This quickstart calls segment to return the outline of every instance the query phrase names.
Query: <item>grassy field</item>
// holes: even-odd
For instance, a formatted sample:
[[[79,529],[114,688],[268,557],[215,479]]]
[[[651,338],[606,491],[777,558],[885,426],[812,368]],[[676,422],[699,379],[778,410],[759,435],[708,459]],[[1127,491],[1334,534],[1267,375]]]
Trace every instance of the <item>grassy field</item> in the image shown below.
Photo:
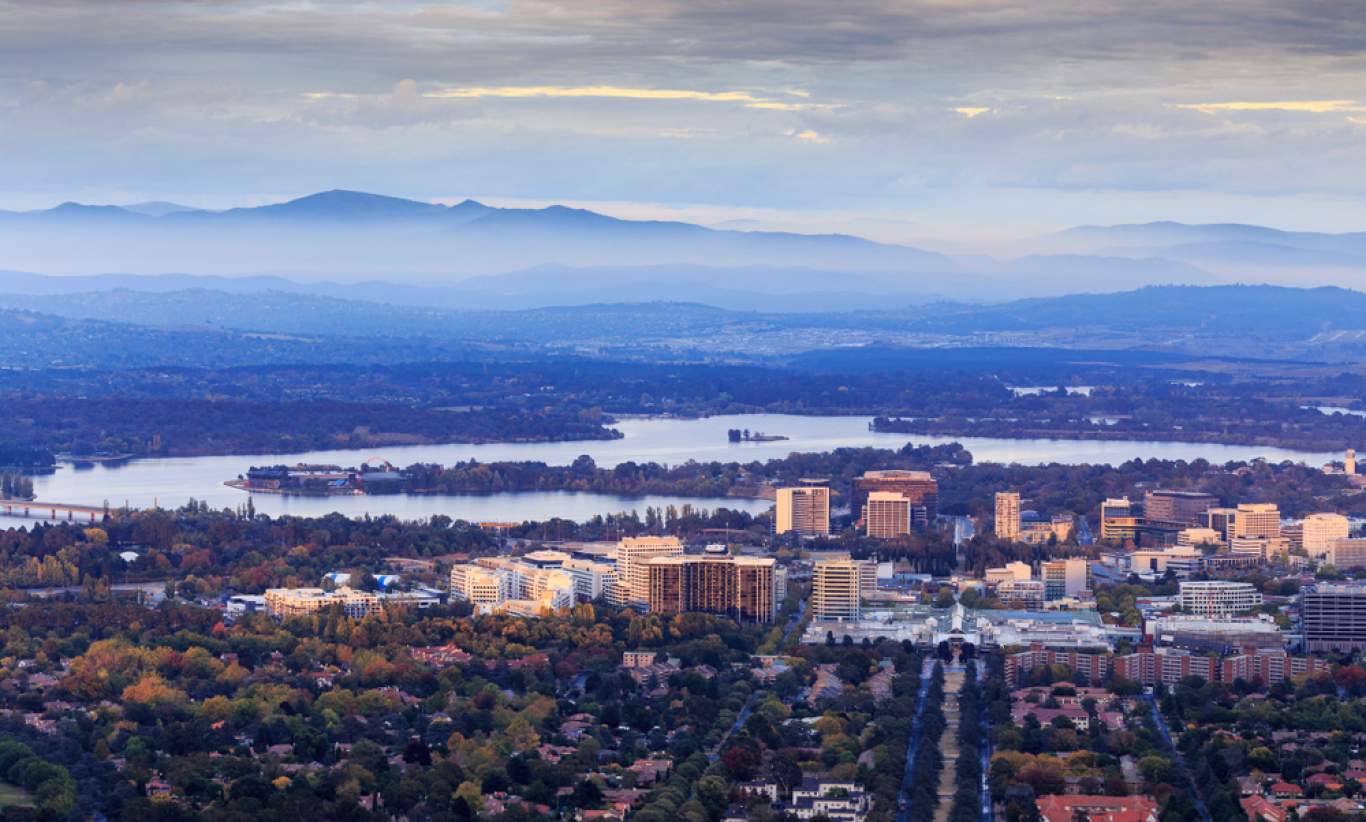
[[[23,807],[33,807],[33,797],[26,791],[16,786],[0,782],[0,808],[16,806]]]

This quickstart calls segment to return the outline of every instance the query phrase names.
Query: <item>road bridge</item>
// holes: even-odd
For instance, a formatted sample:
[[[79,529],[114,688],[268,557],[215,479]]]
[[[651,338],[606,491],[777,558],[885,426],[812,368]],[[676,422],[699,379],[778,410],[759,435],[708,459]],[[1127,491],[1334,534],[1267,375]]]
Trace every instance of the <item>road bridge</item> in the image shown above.
[[[0,500],[0,513],[6,516],[45,519],[56,521],[62,520],[73,521],[83,519],[93,522],[108,515],[112,510],[107,506],[93,506],[78,504],[29,500],[8,500]]]

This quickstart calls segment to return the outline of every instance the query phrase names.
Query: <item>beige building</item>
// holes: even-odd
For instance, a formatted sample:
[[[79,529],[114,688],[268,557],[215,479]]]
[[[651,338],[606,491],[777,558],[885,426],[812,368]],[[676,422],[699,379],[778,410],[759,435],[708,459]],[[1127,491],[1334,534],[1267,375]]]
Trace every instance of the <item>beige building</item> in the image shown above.
[[[644,536],[623,538],[618,544],[616,558],[616,570],[620,604],[647,606],[649,598],[649,574],[645,562],[656,557],[682,556],[684,550],[681,541],[675,537]]]
[[[1069,558],[1045,562],[1041,567],[1041,577],[1045,585],[1045,600],[1053,600],[1076,597],[1088,589],[1089,563],[1085,558]]]
[[[452,567],[450,578],[450,585],[452,597],[457,600],[466,601],[478,607],[492,608],[509,598],[505,575],[501,575],[495,570],[471,564],[457,564]]]
[[[526,615],[536,615],[572,606],[576,598],[576,584],[573,576],[559,566],[538,567],[529,556],[521,558],[499,557],[483,557],[472,563],[458,564],[452,567],[450,578],[451,594],[454,599],[471,603],[479,613],[508,612]]]
[[[775,532],[780,535],[792,532],[802,536],[825,536],[829,534],[830,488],[815,483],[793,487],[777,488],[775,508]]]
[[[1366,567],[1366,539],[1339,539],[1333,541],[1322,559],[1325,563],[1339,569],[1357,568]]]
[[[910,534],[911,514],[911,501],[901,494],[889,491],[875,491],[868,494],[865,510],[865,528],[868,537],[878,539],[892,539]]]
[[[1270,503],[1244,503],[1238,505],[1235,513],[1229,538],[1280,538],[1280,513],[1276,504]]]
[[[1136,540],[1143,521],[1128,498],[1108,498],[1102,503],[1100,537],[1102,541],[1121,543]]]
[[[1184,528],[1177,534],[1176,545],[1183,547],[1194,547],[1206,545],[1215,546],[1221,544],[1223,540],[1219,532],[1211,528],[1199,527]]]
[[[1032,579],[1032,569],[1030,565],[1023,562],[1015,561],[998,568],[988,568],[985,572],[985,581],[988,587],[1009,581],[1023,581]]]
[[[347,616],[359,618],[382,610],[382,600],[378,594],[343,587],[332,591],[319,588],[278,588],[266,590],[264,597],[266,610],[273,617],[280,619],[310,615],[335,607],[340,607]]]
[[[871,563],[850,559],[828,559],[816,561],[813,568],[810,601],[813,618],[817,620],[857,620],[861,614],[862,583],[866,576],[865,566]]]
[[[1021,504],[1020,495],[1015,492],[998,492],[995,496],[995,518],[994,531],[996,538],[1003,540],[1016,541],[1020,539],[1021,531]]]
[[[1304,518],[1302,525],[1303,548],[1310,558],[1321,558],[1329,552],[1333,543],[1338,540],[1347,539],[1350,533],[1350,524],[1345,516],[1334,513],[1315,513]]]

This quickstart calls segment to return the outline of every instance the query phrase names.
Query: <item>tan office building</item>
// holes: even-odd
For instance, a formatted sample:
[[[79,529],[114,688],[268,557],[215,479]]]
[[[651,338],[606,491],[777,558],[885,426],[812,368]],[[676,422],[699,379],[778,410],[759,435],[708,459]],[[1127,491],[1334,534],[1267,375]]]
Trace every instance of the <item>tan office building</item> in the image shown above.
[[[1280,513],[1276,504],[1268,503],[1244,503],[1237,506],[1229,538],[1280,538]]]
[[[853,512],[863,511],[871,494],[875,492],[888,492],[900,494],[909,501],[910,519],[914,525],[922,527],[934,522],[938,513],[937,502],[938,483],[929,472],[897,469],[868,471],[854,480],[851,504]]]
[[[865,528],[868,537],[879,539],[892,539],[909,534],[911,522],[911,503],[904,495],[894,492],[875,492],[869,494],[864,510]]]
[[[1339,539],[1333,541],[1324,555],[1323,561],[1337,569],[1346,569],[1366,567],[1366,539]]]
[[[822,485],[811,484],[777,489],[775,517],[775,532],[780,535],[792,532],[802,536],[825,536],[829,534],[830,488]]]
[[[1334,513],[1316,513],[1305,517],[1302,524],[1302,533],[1303,547],[1309,557],[1320,558],[1327,554],[1336,540],[1348,539],[1350,532],[1350,524],[1345,516]]]

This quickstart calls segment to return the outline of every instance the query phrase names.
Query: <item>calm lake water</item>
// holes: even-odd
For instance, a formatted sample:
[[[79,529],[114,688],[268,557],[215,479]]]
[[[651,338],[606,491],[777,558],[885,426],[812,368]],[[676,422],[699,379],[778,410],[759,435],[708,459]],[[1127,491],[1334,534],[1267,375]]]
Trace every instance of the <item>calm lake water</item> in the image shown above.
[[[246,493],[223,485],[253,465],[308,462],[350,466],[386,460],[400,467],[419,462],[448,464],[471,459],[482,461],[538,461],[562,466],[587,453],[602,467],[611,467],[623,462],[749,461],[779,458],[795,451],[827,451],[842,447],[898,448],[908,442],[919,444],[963,443],[979,462],[1118,464],[1133,458],[1193,459],[1201,457],[1216,462],[1264,457],[1276,461],[1288,459],[1318,466],[1336,455],[1251,446],[1144,442],[1112,442],[921,436],[871,432],[868,417],[814,417],[775,415],[741,415],[697,419],[623,418],[616,426],[625,436],[619,440],[552,443],[448,444],[268,455],[152,459],[80,469],[64,464],[53,474],[33,478],[38,500],[94,505],[179,507],[192,497],[217,508],[234,507],[246,501]],[[428,496],[288,497],[266,494],[251,495],[257,511],[269,514],[321,515],[335,511],[352,516],[392,514],[408,520],[439,514],[474,521],[541,520],[556,516],[582,521],[595,515],[689,503],[696,508],[726,507],[754,512],[766,511],[772,504],[763,500],[677,498],[665,496],[635,497],[569,492],[527,492],[492,495]],[[730,443],[726,432],[733,427],[790,438],[781,442]]]

